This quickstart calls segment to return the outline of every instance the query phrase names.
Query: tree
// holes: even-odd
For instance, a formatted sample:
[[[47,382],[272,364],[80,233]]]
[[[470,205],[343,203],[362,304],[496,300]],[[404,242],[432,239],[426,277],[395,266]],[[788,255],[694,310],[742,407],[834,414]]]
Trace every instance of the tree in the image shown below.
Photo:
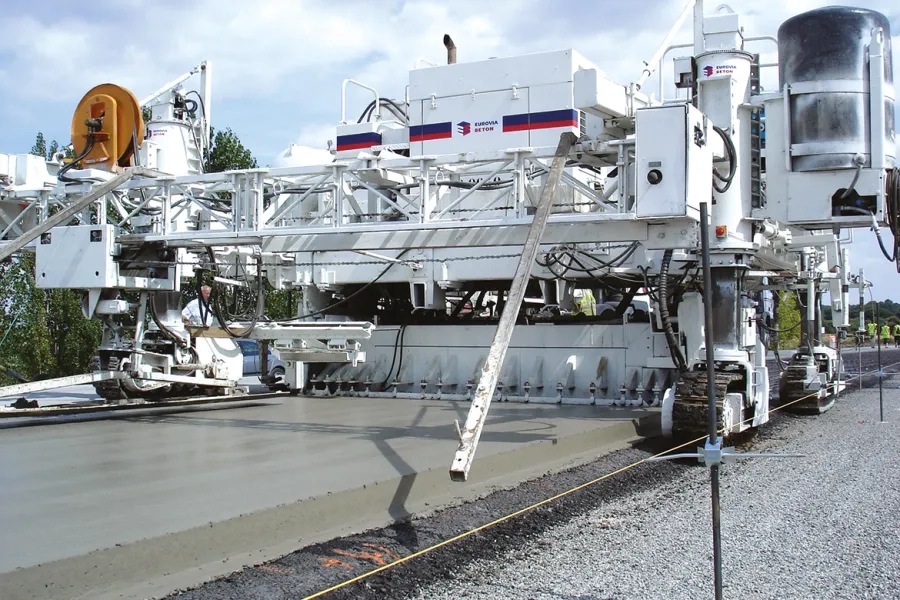
[[[216,131],[212,127],[210,131],[211,146],[204,158],[204,171],[210,173],[232,170],[257,168],[258,164],[249,149],[245,148],[236,134],[229,128],[223,131]]]
[[[0,312],[0,363],[15,370],[27,378],[33,378],[39,374],[52,372],[55,367],[47,327],[47,310],[46,297],[43,290],[36,288],[34,281],[34,257],[30,254],[24,253],[15,259],[0,264],[0,305],[9,308]],[[2,375],[6,384],[16,383]]]
[[[99,322],[86,319],[81,310],[82,291],[66,289],[47,290],[38,288],[35,283],[35,261],[33,253],[24,252],[0,266],[0,304],[8,308],[0,319],[0,364],[10,367],[30,379],[39,375],[62,376],[86,372],[92,354],[100,341],[101,327]],[[50,161],[61,145],[55,140],[48,145],[43,133],[38,133],[30,153]],[[74,157],[71,148],[65,148],[65,156]]]
[[[35,143],[30,151],[31,154],[41,157],[48,161],[52,160],[54,156],[61,148],[60,144],[54,139],[48,146],[42,132],[38,132]],[[73,148],[66,146],[63,151],[66,158],[74,158],[75,154]]]
[[[801,334],[801,329],[800,322],[802,318],[795,294],[787,291],[779,291],[777,294],[777,323],[776,323],[778,343],[779,348],[783,350],[795,348],[799,345]]]
[[[42,132],[39,132],[36,137],[36,141],[31,150],[30,153],[31,154],[39,156],[46,158],[47,154],[47,147],[45,139]]]

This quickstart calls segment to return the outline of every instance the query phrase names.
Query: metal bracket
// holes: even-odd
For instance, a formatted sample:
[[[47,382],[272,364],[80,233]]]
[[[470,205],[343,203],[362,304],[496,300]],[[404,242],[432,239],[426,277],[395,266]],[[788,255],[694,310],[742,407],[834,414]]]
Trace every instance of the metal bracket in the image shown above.
[[[722,448],[720,440],[714,444],[707,438],[704,446],[698,446],[696,453],[682,453],[651,457],[644,460],[651,462],[684,458],[696,458],[707,467],[718,466],[731,459],[766,458],[783,458],[806,457],[802,454],[776,453],[740,453],[734,452],[734,447],[728,447]]]

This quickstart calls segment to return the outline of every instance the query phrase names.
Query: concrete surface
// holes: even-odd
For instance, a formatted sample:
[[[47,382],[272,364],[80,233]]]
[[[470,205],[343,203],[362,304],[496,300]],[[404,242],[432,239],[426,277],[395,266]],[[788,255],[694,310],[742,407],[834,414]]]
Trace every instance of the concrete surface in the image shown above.
[[[493,404],[469,482],[450,484],[448,470],[456,445],[454,419],[465,420],[467,402],[388,399],[282,397],[265,406],[0,430],[0,448],[5,464],[0,474],[0,598],[122,598],[158,595],[285,554],[307,544],[375,526],[467,499],[623,446],[637,438],[634,419],[650,416],[655,411],[578,406]]]

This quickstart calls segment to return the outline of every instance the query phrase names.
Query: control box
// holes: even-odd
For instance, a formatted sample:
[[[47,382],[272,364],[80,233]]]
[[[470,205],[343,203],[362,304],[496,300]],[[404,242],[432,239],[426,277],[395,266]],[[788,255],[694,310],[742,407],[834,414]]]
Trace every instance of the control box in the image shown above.
[[[689,103],[636,110],[635,209],[637,218],[691,217],[699,220],[699,203],[712,199],[713,161],[712,149],[709,144],[711,125],[703,114]]]
[[[85,289],[94,288],[113,288],[119,285],[117,264],[114,260],[115,248],[115,226],[107,225],[66,226],[56,227],[41,235],[36,246],[36,287],[41,288]]]

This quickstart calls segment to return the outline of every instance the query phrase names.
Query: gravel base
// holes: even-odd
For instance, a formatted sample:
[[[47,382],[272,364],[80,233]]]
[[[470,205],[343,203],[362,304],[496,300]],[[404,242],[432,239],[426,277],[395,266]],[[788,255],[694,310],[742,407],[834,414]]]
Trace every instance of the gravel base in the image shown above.
[[[804,453],[804,458],[758,459],[726,464],[722,470],[722,521],[724,592],[726,598],[754,599],[897,598],[900,594],[900,539],[892,526],[900,503],[900,467],[896,459],[900,446],[900,397],[895,377],[885,384],[885,423],[879,423],[878,389],[849,393],[830,412],[814,419],[780,416],[753,444],[753,452]],[[626,501],[609,503],[550,530],[499,560],[478,560],[470,564],[451,581],[423,587],[408,598],[426,599],[493,598],[545,600],[697,599],[713,597],[711,519],[708,470],[698,465],[653,489],[639,491]]]

